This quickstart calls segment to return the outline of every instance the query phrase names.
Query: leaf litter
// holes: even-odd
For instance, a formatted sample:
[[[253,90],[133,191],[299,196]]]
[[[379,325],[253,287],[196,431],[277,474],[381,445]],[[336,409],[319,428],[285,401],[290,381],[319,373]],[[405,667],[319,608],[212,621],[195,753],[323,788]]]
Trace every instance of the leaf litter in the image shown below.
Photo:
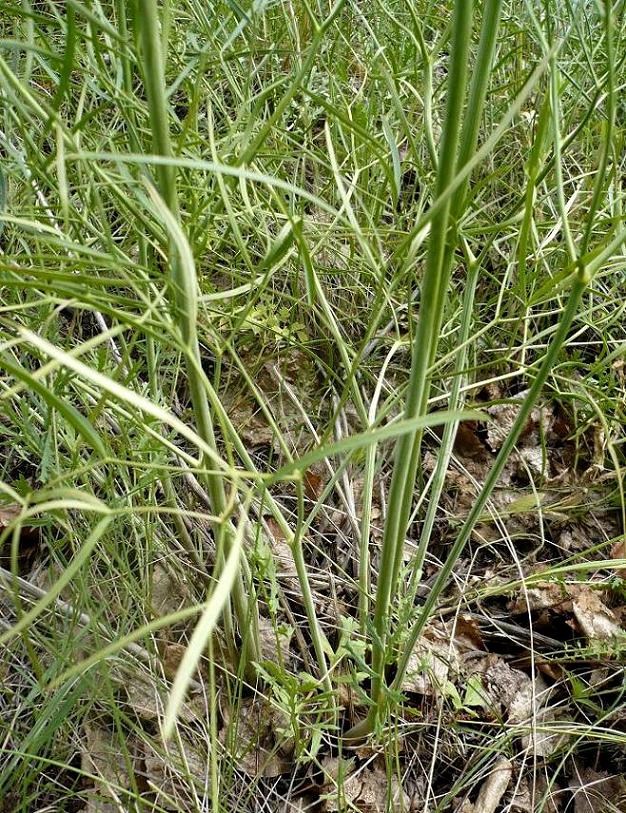
[[[466,758],[453,732],[459,721],[471,719],[478,748],[502,730],[514,732],[512,753],[500,757],[462,808],[470,813],[497,813],[506,802],[512,810],[532,811],[531,799],[545,790],[546,810],[563,811],[563,806],[538,776],[532,779],[523,765],[528,758],[549,766],[569,740],[565,730],[575,722],[563,704],[563,671],[558,666],[558,652],[543,663],[537,652],[534,672],[529,665],[517,666],[531,612],[536,627],[553,634],[555,620],[562,625],[548,641],[560,640],[564,649],[576,635],[589,644],[613,641],[623,634],[623,615],[608,603],[605,581],[582,585],[567,581],[538,580],[506,598],[507,568],[505,556],[500,565],[492,559],[483,563],[478,583],[503,584],[502,596],[492,606],[520,635],[506,639],[489,631],[490,603],[480,607],[485,620],[478,623],[473,613],[459,615],[455,621],[431,621],[416,645],[402,687],[406,711],[428,729],[432,708],[450,727],[441,734],[440,748],[462,776]],[[544,558],[526,554],[528,573],[539,572],[568,551],[585,551],[596,534],[599,517],[606,540],[616,531],[610,513],[600,504],[580,513],[582,498],[561,504],[564,490],[583,493],[591,481],[589,472],[577,473],[566,420],[549,404],[535,408],[517,449],[506,468],[493,500],[497,513],[511,537],[530,538],[538,529],[538,510],[543,511],[549,540],[540,550]],[[361,748],[348,761],[326,756],[322,757],[323,779],[311,797],[311,789],[290,794],[290,805],[306,810],[318,799],[318,809],[332,813],[347,810],[375,813],[391,810],[429,810],[422,792],[411,796],[410,786],[424,788],[424,775],[389,775],[384,763],[367,748]],[[300,775],[290,721],[285,712],[256,692],[252,697],[243,697],[234,709],[222,707],[219,740],[241,776],[253,781],[277,780]],[[520,396],[487,408],[494,425],[461,426],[443,500],[453,523],[465,513],[518,413]],[[294,668],[288,624],[281,623],[282,611],[277,603],[272,618],[261,615],[262,661],[289,672]],[[276,522],[267,517],[268,540],[278,582],[289,589],[289,602],[299,601],[294,559]],[[347,539],[351,528],[340,503],[311,530]],[[406,735],[398,745],[403,765],[412,753],[420,763],[424,758],[423,738]],[[307,473],[304,496],[311,501],[320,496],[325,474],[316,472]],[[496,546],[503,543],[487,517],[476,530],[475,539],[491,538]],[[344,699],[348,725],[353,723],[355,691],[351,686]],[[331,603],[339,608],[334,623],[352,612],[349,597],[339,604],[331,594]],[[383,513],[382,504],[374,505],[372,543],[378,541],[376,526]],[[316,578],[316,603],[325,602],[323,583]],[[358,476],[351,485],[357,509],[361,498]],[[434,546],[445,541],[446,523],[442,524]],[[611,683],[613,673],[609,662],[603,686]],[[431,470],[435,460],[426,452],[425,471]],[[553,789],[568,787],[564,774]],[[303,436],[298,428],[292,438],[296,445]],[[259,442],[269,443],[269,435],[256,434]],[[163,779],[164,793],[176,790]],[[443,774],[434,787],[445,788]],[[154,785],[158,767],[151,763]],[[276,636],[277,625],[288,631]]]
[[[493,813],[506,803],[512,810],[531,811],[542,780],[521,771],[528,756],[548,766],[568,741],[562,725],[576,722],[553,702],[563,705],[564,674],[556,654],[543,665],[536,655],[536,669],[518,665],[521,645],[514,636],[506,640],[486,632],[488,624],[462,612],[455,621],[432,620],[417,643],[402,685],[408,719],[419,722],[418,730],[430,731],[438,715],[445,727],[438,747],[458,777],[472,766],[453,730],[464,721],[471,720],[477,749],[485,746],[504,726],[515,732],[512,752],[496,760],[491,772],[477,784],[462,808],[470,813]],[[624,636],[624,614],[613,598],[604,576],[587,583],[535,578],[565,553],[584,552],[599,541],[617,536],[613,515],[601,502],[584,503],[591,485],[601,494],[600,467],[581,471],[572,447],[571,426],[557,408],[545,403],[535,409],[494,494],[494,506],[509,535],[523,542],[538,532],[538,511],[542,511],[547,538],[538,555],[525,553],[525,573],[533,576],[532,583],[507,596],[504,588],[512,573],[505,556],[476,561],[468,571],[468,584],[503,584],[502,597],[483,604],[480,612],[488,620],[492,611],[522,632],[531,623],[555,636],[567,648],[569,635],[595,645],[610,644]],[[292,806],[334,812],[349,810],[374,813],[390,810],[429,810],[422,793],[411,795],[409,787],[424,787],[425,771],[411,777],[411,766],[431,757],[422,736],[408,733],[397,743],[406,772],[401,781],[366,747],[344,762],[339,782],[337,757],[322,756],[324,779],[312,796],[310,791],[290,795]],[[257,781],[297,776],[300,770],[290,720],[284,711],[258,693],[241,699],[235,708],[221,707],[219,741],[240,776]],[[432,549],[445,548],[446,537],[471,506],[473,498],[518,413],[521,394],[507,399],[492,390],[488,397],[499,402],[486,408],[492,423],[460,424],[442,502],[444,519],[438,525]],[[195,739],[156,748],[147,740],[130,748],[146,782],[146,790],[162,808],[191,790],[189,784],[206,785],[207,757]],[[563,811],[556,789],[569,794],[576,813],[602,810],[604,801],[617,793],[605,758],[598,771],[587,763],[577,768],[581,784],[563,774],[547,797],[545,810]],[[148,671],[123,680],[127,707],[148,730],[162,718],[168,687]],[[277,602],[270,617],[261,614],[262,661],[290,673],[298,666],[290,646],[290,625]],[[183,577],[158,561],[152,571],[151,608],[157,616],[177,611],[191,600]],[[298,602],[298,584],[292,554],[275,520],[266,516],[268,542],[278,584],[289,589],[289,602]],[[100,771],[105,786],[128,783],[124,763],[102,757],[108,743],[106,730],[93,729],[84,742],[92,772]],[[295,450],[304,451],[310,442],[295,411],[287,411],[269,366],[264,384],[275,387],[270,402],[275,419],[288,433]],[[185,649],[185,629],[166,628],[157,641],[161,670],[171,680]],[[251,409],[246,417],[234,411],[233,416],[250,448],[267,447],[279,451],[263,417]],[[343,505],[339,502],[322,514],[310,533],[349,540],[351,527]],[[327,578],[315,579],[315,601],[337,608],[327,616],[336,624],[353,612],[349,589],[341,600],[324,588]],[[384,474],[374,489],[371,541],[377,545],[384,516]],[[105,813],[120,807],[110,794],[95,786],[87,792],[87,810]],[[312,502],[320,497],[328,473],[318,468],[305,474],[305,497]],[[182,722],[193,725],[206,718],[205,702],[191,695],[183,711]],[[353,724],[355,712],[362,713],[355,687],[344,683],[346,725]],[[473,535],[479,543],[489,538],[496,549],[504,543],[487,516]],[[609,658],[608,666],[596,666],[591,673],[598,686],[614,686],[614,669]],[[356,471],[350,482],[356,510],[360,511],[362,482]],[[296,362],[282,367],[282,372],[297,388]],[[436,457],[427,448],[424,461],[425,473],[432,472]],[[623,558],[623,539],[612,544],[611,556]],[[444,770],[434,784],[440,793],[447,785]],[[601,440],[597,437],[588,446],[598,458]],[[597,786],[595,794],[585,795],[584,784]],[[562,493],[581,495],[563,504]],[[311,388],[302,397],[313,398]]]

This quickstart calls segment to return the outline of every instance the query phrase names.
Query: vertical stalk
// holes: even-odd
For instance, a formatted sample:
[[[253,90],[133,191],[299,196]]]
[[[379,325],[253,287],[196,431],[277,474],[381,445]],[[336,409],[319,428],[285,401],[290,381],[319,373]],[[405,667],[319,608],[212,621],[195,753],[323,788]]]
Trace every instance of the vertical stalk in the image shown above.
[[[510,455],[519,437],[526,426],[534,406],[553,367],[559,352],[566,341],[569,330],[576,315],[581,297],[588,283],[588,275],[585,268],[581,267],[573,283],[567,303],[555,334],[515,421],[460,532],[424,603],[420,609],[419,616],[410,633],[408,641],[399,660],[397,672],[392,685],[392,689],[399,689],[406,673],[411,655],[436,603],[469,539],[475,525],[485,509],[488,500],[500,477]]]
[[[461,133],[459,152],[456,169],[460,171],[472,157],[475,152],[484,103],[488,87],[500,16],[502,0],[486,0],[476,62],[474,66],[464,121]],[[457,241],[457,225],[462,216],[470,179],[469,175],[453,195],[450,202],[450,228],[444,246],[444,254],[441,262],[439,296],[433,308],[432,340],[428,368],[434,363],[443,319],[446,297],[451,275]],[[419,431],[412,440],[411,466],[416,473],[419,463],[423,433]],[[410,486],[411,492],[405,501],[402,519],[403,535],[408,527],[415,476]],[[429,381],[427,378],[418,414],[425,414],[428,406]],[[398,545],[394,567],[394,579],[398,579],[402,561],[402,546]],[[420,322],[422,317],[420,309]]]
[[[476,63],[469,91],[466,119],[461,130],[461,124],[466,84],[468,54],[472,27],[472,3],[467,0],[457,0],[454,7],[450,72],[446,116],[439,156],[435,198],[441,195],[454,178],[455,174],[470,160],[475,150],[495,47],[502,0],[486,0]],[[392,600],[397,592],[405,538],[411,512],[413,493],[420,458],[422,431],[412,436],[407,436],[398,441],[384,532],[383,547],[374,621],[372,705],[365,727],[370,731],[382,713],[385,704],[384,677]],[[427,411],[429,391],[429,369],[435,359],[456,244],[456,225],[462,213],[469,182],[469,177],[433,218],[431,225],[430,241],[423,283],[418,326],[414,342],[405,413],[405,418],[413,418]],[[425,554],[425,544],[420,544],[416,566],[419,570]]]
[[[413,606],[423,571],[423,567],[437,513],[458,427],[458,422],[449,422],[444,428],[441,444],[438,451],[435,472],[428,500],[428,504],[416,554],[411,564],[412,568],[406,603],[409,608]],[[459,338],[460,350],[457,357],[448,405],[449,410],[458,410],[462,404],[460,396],[467,359],[467,346],[472,322],[474,298],[480,265],[480,261],[471,255],[467,246],[468,263],[467,278],[461,321],[461,334]]]
[[[387,642],[389,631],[391,603],[396,591],[398,564],[401,559],[417,470],[416,439],[406,434],[397,443],[383,538],[380,570],[376,595],[372,660],[372,680],[371,697],[373,704],[368,720],[373,723],[382,711],[385,697],[384,689]],[[415,418],[423,408],[428,382],[428,371],[437,341],[439,314],[445,294],[444,264],[451,203],[449,199],[431,222],[430,242],[423,282],[419,321],[412,352],[412,360],[404,418]],[[454,178],[466,82],[468,53],[472,26],[472,0],[456,0],[454,7],[453,27],[447,110],[440,151],[435,197],[442,193]]]
[[[603,20],[606,45],[607,77],[607,99],[606,103],[607,111],[606,133],[602,142],[599,163],[595,178],[590,206],[586,226],[581,245],[581,253],[583,254],[587,251],[592,232],[596,214],[605,183],[605,176],[608,163],[615,126],[616,110],[616,103],[613,36],[613,17],[611,0],[605,0],[603,8]]]
[[[172,283],[175,297],[175,317],[186,351],[186,365],[192,405],[198,433],[212,448],[217,448],[211,414],[201,371],[201,358],[197,332],[197,278],[187,263],[183,263],[174,240],[170,239],[169,251]],[[157,0],[145,0],[138,15],[144,72],[154,152],[166,158],[173,156],[170,136],[168,110],[166,102],[165,81]],[[241,633],[251,643],[243,648],[248,658],[255,659],[258,655],[258,625],[256,621],[256,609],[249,605],[241,578],[237,578],[234,584],[232,598]],[[161,196],[175,221],[180,225],[180,216],[175,167],[165,164],[158,164],[156,171]],[[223,482],[218,472],[204,475],[203,480],[211,501],[213,514],[226,517],[228,508]],[[232,529],[228,521],[215,525],[216,549],[225,551],[227,556],[231,548]],[[245,666],[246,657],[242,654]]]

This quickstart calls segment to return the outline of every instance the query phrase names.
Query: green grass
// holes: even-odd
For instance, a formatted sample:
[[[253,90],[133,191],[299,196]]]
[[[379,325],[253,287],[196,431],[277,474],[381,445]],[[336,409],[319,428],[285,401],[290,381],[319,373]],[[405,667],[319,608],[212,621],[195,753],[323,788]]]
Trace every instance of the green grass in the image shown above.
[[[618,686],[625,639],[585,635],[576,596],[596,596],[623,622],[626,510],[622,480],[625,409],[624,4],[485,1],[259,2],[0,2],[0,446],[0,810],[171,810],[319,810],[337,782],[340,810],[366,809],[353,789],[356,776],[378,777],[380,810],[410,809],[392,796],[393,780],[424,810],[451,811],[480,792],[498,759],[511,760],[513,781],[497,810],[510,809],[513,787],[527,787],[535,810],[575,800],[573,787],[593,787],[592,771],[626,771],[623,689]],[[464,677],[425,693],[405,690],[414,647],[443,622],[460,627],[481,618],[482,648],[528,676],[534,696],[550,689],[547,718],[537,713],[514,723]],[[565,597],[548,624],[532,606],[534,591],[559,588]],[[560,737],[557,749],[541,755],[523,737],[538,728]],[[491,446],[499,408],[519,404],[502,440]],[[531,639],[526,651],[494,629],[508,620]],[[333,758],[344,759],[333,781],[323,778]]]

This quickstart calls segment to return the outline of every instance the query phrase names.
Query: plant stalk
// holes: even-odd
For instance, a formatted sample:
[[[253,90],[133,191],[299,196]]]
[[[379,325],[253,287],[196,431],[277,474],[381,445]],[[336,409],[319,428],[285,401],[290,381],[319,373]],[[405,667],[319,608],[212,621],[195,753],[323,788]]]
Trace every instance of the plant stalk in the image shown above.
[[[372,711],[369,719],[373,722],[383,710],[386,656],[392,605],[397,586],[398,564],[401,560],[417,469],[418,456],[415,436],[406,435],[397,442],[393,472],[385,521],[374,617],[374,632],[372,648],[372,684],[371,691]],[[412,360],[404,418],[411,419],[421,413],[427,395],[429,366],[436,347],[440,309],[444,295],[445,273],[444,264],[451,202],[449,199],[431,223],[431,238],[423,282],[419,321],[412,352]],[[440,152],[435,197],[444,191],[454,176],[465,90],[469,47],[472,25],[471,2],[456,1],[454,6],[453,29],[447,110]]]
[[[197,279],[182,262],[174,240],[170,239],[170,257],[171,275],[175,298],[175,317],[186,351],[186,367],[192,405],[198,433],[212,449],[217,449],[212,419],[205,386],[201,374],[201,358],[197,332]],[[146,0],[138,17],[144,65],[144,80],[147,94],[154,153],[167,158],[173,157],[166,98],[158,5],[157,0]],[[243,639],[249,641],[241,656],[250,660],[257,659],[260,650],[258,638],[258,620],[255,610],[247,600],[241,578],[236,578],[231,596]],[[155,167],[161,196],[175,221],[180,225],[180,212],[176,181],[176,172],[173,166],[163,163]],[[204,475],[203,480],[210,498],[213,514],[227,517],[227,501],[223,482],[218,472]],[[228,520],[214,526],[217,550],[224,549],[226,557],[231,549],[232,528]]]

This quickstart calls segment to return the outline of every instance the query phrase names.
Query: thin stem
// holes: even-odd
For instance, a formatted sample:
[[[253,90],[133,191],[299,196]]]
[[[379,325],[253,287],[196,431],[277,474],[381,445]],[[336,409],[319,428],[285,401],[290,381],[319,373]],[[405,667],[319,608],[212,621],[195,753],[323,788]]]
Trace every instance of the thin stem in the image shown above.
[[[182,261],[179,248],[170,234],[170,258],[172,281],[175,293],[175,316],[186,350],[186,364],[191,400],[199,434],[213,450],[217,448],[211,414],[201,370],[201,358],[197,332],[197,280],[191,264]],[[173,156],[169,127],[157,0],[147,0],[142,6],[139,22],[144,64],[144,79],[147,93],[154,152],[168,159]],[[251,646],[244,646],[242,654],[247,652],[251,659],[256,659],[260,650],[256,609],[247,600],[241,578],[235,578],[232,597],[241,633]],[[162,198],[176,223],[180,225],[180,216],[175,167],[164,163],[157,166],[156,171]],[[226,517],[227,503],[223,481],[218,473],[204,475],[203,480],[210,497],[213,514]],[[222,533],[226,557],[231,549],[232,526],[226,521],[214,526],[217,551],[221,549]]]
[[[591,202],[585,230],[581,244],[581,253],[586,253],[589,244],[596,215],[606,180],[605,176],[610,154],[616,115],[616,98],[613,39],[613,14],[610,0],[605,0],[603,13],[606,45],[607,73],[607,114],[606,131],[602,143],[599,163],[595,178]]]
[[[456,421],[445,425],[441,445],[438,452],[434,476],[429,496],[429,500],[417,550],[411,565],[412,571],[407,596],[407,606],[412,608],[423,571],[423,566],[439,506],[439,500],[442,493],[458,427]],[[461,348],[457,357],[448,405],[452,411],[461,408],[460,396],[466,366],[469,336],[473,318],[474,298],[480,263],[476,258],[471,257],[468,266],[466,289],[464,298],[460,342]]]

